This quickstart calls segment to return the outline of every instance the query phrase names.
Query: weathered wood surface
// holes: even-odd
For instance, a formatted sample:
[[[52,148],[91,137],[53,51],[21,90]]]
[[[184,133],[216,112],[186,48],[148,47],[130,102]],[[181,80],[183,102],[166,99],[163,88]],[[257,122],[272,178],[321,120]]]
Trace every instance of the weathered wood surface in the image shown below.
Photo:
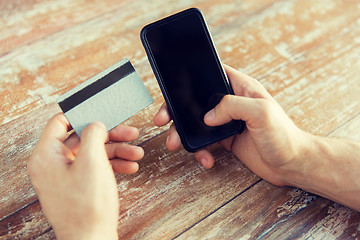
[[[125,57],[130,59],[155,100],[153,105],[125,122],[140,129],[141,137],[135,144],[142,144],[146,152],[139,172],[133,175],[117,175],[121,207],[119,219],[119,236],[123,239],[170,239],[178,235],[180,239],[249,239],[260,238],[343,239],[360,238],[360,214],[340,205],[297,189],[276,187],[258,178],[231,154],[215,147],[216,165],[212,170],[205,170],[199,166],[192,155],[182,150],[172,153],[165,149],[166,128],[156,128],[151,120],[163,100],[139,40],[139,32],[143,25],[177,11],[193,6],[198,7],[204,12],[223,62],[257,78],[279,102],[299,127],[316,134],[337,136],[360,140],[359,130],[360,124],[360,78],[358,72],[360,68],[360,2],[353,0],[329,0],[315,1],[307,0],[181,1],[126,1],[67,1],[63,0],[49,1],[6,1],[0,2],[0,132],[0,239],[53,239],[54,235],[40,208],[26,172],[26,162],[46,121],[60,109],[53,101],[61,94]]]

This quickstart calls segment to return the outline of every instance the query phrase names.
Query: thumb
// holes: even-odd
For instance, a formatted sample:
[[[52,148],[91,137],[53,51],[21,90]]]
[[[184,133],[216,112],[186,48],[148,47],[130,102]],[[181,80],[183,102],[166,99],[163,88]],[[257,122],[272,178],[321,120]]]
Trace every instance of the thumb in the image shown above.
[[[204,117],[204,121],[207,125],[211,126],[215,126],[222,125],[231,121],[232,120],[241,120],[245,121],[247,125],[254,125],[250,123],[258,122],[258,120],[263,118],[268,112],[268,107],[271,103],[265,99],[259,98],[251,98],[239,96],[231,95],[226,95],[216,107],[208,112]]]
[[[74,164],[85,166],[91,166],[95,163],[100,163],[106,161],[99,161],[104,159],[109,160],[105,148],[105,143],[108,139],[108,135],[104,124],[100,122],[94,122],[89,125],[82,131],[80,143],[80,148],[76,160]]]

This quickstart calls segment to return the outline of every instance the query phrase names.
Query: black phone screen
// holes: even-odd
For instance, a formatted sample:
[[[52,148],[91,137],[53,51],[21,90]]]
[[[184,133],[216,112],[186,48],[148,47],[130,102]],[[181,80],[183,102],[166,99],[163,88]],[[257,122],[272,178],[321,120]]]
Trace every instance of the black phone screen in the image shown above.
[[[189,151],[194,151],[198,149],[241,131],[243,128],[241,121],[234,121],[224,125],[216,127],[210,127],[205,124],[203,120],[205,113],[217,105],[225,94],[232,94],[231,87],[224,72],[202,15],[200,11],[196,9],[189,9],[144,27],[142,34],[142,39],[150,61],[170,111],[174,120],[184,146]]]

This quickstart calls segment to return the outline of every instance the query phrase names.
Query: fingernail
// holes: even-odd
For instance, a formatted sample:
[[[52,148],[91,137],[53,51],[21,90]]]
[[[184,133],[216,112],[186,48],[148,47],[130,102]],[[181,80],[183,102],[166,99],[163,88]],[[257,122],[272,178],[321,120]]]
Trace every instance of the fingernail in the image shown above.
[[[170,136],[167,136],[166,140],[166,144],[168,144],[168,143]]]
[[[205,114],[204,119],[207,120],[213,120],[215,117],[215,112],[213,108],[212,110],[211,110],[207,113]]]

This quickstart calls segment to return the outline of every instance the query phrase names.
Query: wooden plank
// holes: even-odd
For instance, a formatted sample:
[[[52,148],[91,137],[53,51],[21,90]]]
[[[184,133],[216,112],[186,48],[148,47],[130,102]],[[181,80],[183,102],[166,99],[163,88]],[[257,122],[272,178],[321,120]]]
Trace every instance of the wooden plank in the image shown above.
[[[217,147],[214,148],[214,153],[217,160],[214,168],[206,171],[195,159],[193,155],[183,150],[173,153],[166,150],[164,144],[166,133],[143,144],[147,156],[140,163],[141,167],[138,173],[131,175],[117,175],[118,187],[120,198],[121,207],[119,219],[119,239],[169,239],[179,233],[186,227],[210,213],[215,207],[219,206],[235,195],[240,189],[246,189],[259,179],[230,153],[225,152]],[[40,213],[39,203],[37,202],[0,221],[0,228],[5,228],[2,237],[14,238],[18,237],[31,238],[40,232],[37,226],[47,226],[47,220]],[[28,227],[23,227],[24,217],[29,221]],[[48,228],[44,227],[42,231],[48,234]],[[29,214],[36,217],[29,218]]]
[[[14,121],[10,124],[1,125],[0,128],[1,135],[0,136],[0,163],[1,167],[0,176],[0,205],[2,206],[0,209],[0,219],[2,219],[16,210],[33,202],[37,199],[29,179],[26,168],[26,163],[39,136],[43,127],[45,126],[48,115],[52,115],[61,110],[54,104],[53,108],[46,108],[33,113],[26,116],[26,120],[20,117],[20,121]]]
[[[55,33],[80,23],[85,22],[119,8],[123,8],[131,4],[132,1],[125,0],[119,1],[112,0],[100,1],[92,1],[85,4],[81,1],[68,1],[58,0],[49,2],[44,0],[38,1],[12,1],[7,0],[0,3],[0,55],[6,55],[15,48],[21,45],[28,44]],[[81,8],[81,14],[77,13]]]
[[[21,211],[23,216],[20,219],[17,214],[7,217],[8,221],[0,221],[0,239],[34,239],[40,235],[44,234],[48,234],[48,232],[52,232],[51,225],[47,222],[43,213],[40,205],[37,200],[36,203],[29,206]]]
[[[212,30],[215,41],[219,47],[220,54],[224,62],[231,64],[248,74],[259,79],[287,64],[292,61],[297,61],[303,53],[318,47],[342,33],[350,31],[353,28],[358,28],[359,24],[358,20],[360,16],[359,7],[356,1],[335,1],[323,0],[314,2],[310,0],[294,0],[292,1],[282,1],[274,3],[262,11],[235,18],[231,18],[222,25]],[[277,66],[270,68],[267,66]],[[246,18],[245,22],[242,17]]]
[[[281,239],[353,239],[360,236],[360,232],[358,230],[360,218],[360,213],[354,211],[350,209],[322,198],[294,188],[281,187],[277,187],[266,182],[262,181],[240,196],[180,236],[179,239]]]
[[[108,0],[104,1],[96,0],[90,2],[76,1],[55,0],[50,3],[43,0],[34,1],[8,0],[0,2],[0,56],[7,54],[18,46],[31,43],[60,31],[91,20],[106,14],[119,15],[121,22],[126,24],[126,28],[130,25],[123,20],[125,17],[127,21],[135,18],[146,19],[145,23],[194,5],[204,10],[211,9],[209,14],[212,20],[211,23],[221,24],[224,20],[217,14],[219,11],[228,13],[241,15],[254,9],[265,8],[275,1],[269,1],[265,4],[261,1],[257,0],[240,3],[232,1],[222,1],[220,5],[217,1],[203,1],[173,2],[164,4],[164,1],[134,1],[124,0],[120,1],[114,0]],[[145,21],[131,21],[131,24],[139,25]],[[213,5],[217,5],[214,12]],[[116,12],[121,10],[121,14],[116,14],[120,12]]]
[[[345,33],[341,33],[331,41],[329,41],[322,46],[305,53],[295,61],[290,63],[274,72],[266,76],[260,80],[268,90],[282,106],[288,114],[301,129],[317,134],[326,135],[344,122],[354,116],[360,111],[360,107],[358,95],[360,91],[360,78],[358,71],[360,64],[358,57],[360,54],[360,45],[356,42],[360,35],[360,28],[356,27]]]

